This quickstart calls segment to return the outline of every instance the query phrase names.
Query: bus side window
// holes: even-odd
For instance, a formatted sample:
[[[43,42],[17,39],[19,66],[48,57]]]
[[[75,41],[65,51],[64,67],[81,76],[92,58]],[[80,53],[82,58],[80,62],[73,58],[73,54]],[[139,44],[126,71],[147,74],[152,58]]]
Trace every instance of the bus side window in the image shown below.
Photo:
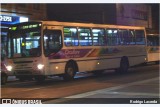
[[[118,30],[116,29],[107,29],[106,32],[107,40],[106,41],[108,46],[113,46],[118,45]]]
[[[66,27],[64,27],[63,31],[64,29],[64,40],[65,46],[78,46],[79,45],[78,41],[78,37],[77,30],[76,28]]]
[[[130,45],[135,45],[135,35],[134,30],[129,30],[129,36],[128,34],[130,41],[129,40],[130,44],[129,42]]]
[[[136,40],[136,44],[141,45],[145,44],[145,40],[144,31],[142,30],[135,30]]]
[[[123,33],[124,41],[123,45],[129,45],[130,43],[130,39],[128,34],[128,30],[124,30]]]
[[[96,46],[104,46],[105,44],[105,39],[104,35],[105,37],[104,33],[104,29],[92,29],[93,39],[93,45]]]
[[[79,42],[81,46],[92,46],[92,39],[91,32],[89,28],[80,28],[78,29],[79,37]]]

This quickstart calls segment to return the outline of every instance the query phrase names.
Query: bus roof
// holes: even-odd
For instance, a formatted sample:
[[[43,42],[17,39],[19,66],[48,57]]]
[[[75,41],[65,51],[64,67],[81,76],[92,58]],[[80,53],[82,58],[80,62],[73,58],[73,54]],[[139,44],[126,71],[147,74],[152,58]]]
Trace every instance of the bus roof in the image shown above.
[[[97,28],[101,27],[108,28],[114,28],[129,29],[145,29],[145,27],[132,26],[128,26],[116,25],[102,24],[87,23],[83,23],[71,22],[65,22],[51,21],[40,21],[45,25],[50,25],[65,26],[70,26],[77,27],[75,26],[84,27],[93,27]]]
[[[102,24],[87,23],[83,23],[73,22],[66,22],[52,21],[29,21],[30,23],[34,22],[32,23],[36,22],[34,23],[38,22],[36,23],[40,22],[44,25],[50,25],[61,26],[65,26],[78,27],[76,26],[81,27],[87,27],[102,28],[111,28],[115,29],[113,28],[118,29],[145,29],[145,27],[131,26],[117,25]],[[27,22],[22,22],[24,23],[20,23],[20,24],[29,23]]]

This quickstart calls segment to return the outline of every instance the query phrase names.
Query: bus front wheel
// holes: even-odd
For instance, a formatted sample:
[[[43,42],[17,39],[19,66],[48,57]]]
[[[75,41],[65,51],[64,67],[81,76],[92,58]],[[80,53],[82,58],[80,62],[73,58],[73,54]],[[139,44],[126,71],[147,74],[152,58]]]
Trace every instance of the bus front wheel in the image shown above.
[[[74,65],[77,65],[73,63],[75,62],[69,62],[66,64],[65,71],[65,72],[63,76],[63,79],[68,81],[69,80],[73,80],[76,73],[76,66]]]

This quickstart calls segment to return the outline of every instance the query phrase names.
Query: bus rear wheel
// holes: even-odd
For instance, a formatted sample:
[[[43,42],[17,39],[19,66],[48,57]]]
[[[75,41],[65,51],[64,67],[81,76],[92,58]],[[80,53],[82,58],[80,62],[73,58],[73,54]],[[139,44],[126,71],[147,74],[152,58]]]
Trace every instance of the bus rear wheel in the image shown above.
[[[129,66],[129,62],[127,57],[122,57],[120,62],[120,66],[116,71],[119,73],[126,73],[128,70]]]
[[[68,81],[69,80],[73,80],[76,73],[76,67],[74,63],[73,62],[69,62],[66,64],[65,71],[65,72],[63,76],[63,79]]]

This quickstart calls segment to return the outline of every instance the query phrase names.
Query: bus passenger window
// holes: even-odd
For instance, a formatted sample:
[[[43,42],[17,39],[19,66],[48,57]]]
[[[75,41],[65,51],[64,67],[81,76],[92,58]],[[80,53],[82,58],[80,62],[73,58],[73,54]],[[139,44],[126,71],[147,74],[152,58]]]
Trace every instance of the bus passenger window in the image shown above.
[[[118,45],[118,30],[116,29],[108,29],[106,30],[107,40],[107,45],[109,46],[113,46]]]
[[[135,35],[134,30],[129,30],[129,35],[128,33],[129,39],[128,43],[129,41],[130,43],[128,44],[132,45],[135,45]]]
[[[105,40],[104,35],[105,37],[104,30],[105,29],[92,29],[93,39],[93,45],[96,46],[104,46],[105,44]]]
[[[79,45],[78,41],[78,37],[77,30],[76,28],[66,27],[64,27],[63,31],[64,29],[64,42],[65,46],[78,46]]]
[[[142,30],[135,30],[136,40],[136,44],[141,45],[145,44],[145,40],[144,31]]]
[[[79,41],[81,46],[91,46],[92,45],[92,41],[91,32],[89,28],[80,28],[78,29],[79,37]]]
[[[117,42],[121,45],[129,45],[131,40],[131,38],[130,38],[128,30],[124,30],[120,29],[119,32],[119,42]]]
[[[123,30],[123,37],[124,39],[123,44],[125,45],[129,45],[130,43],[130,39],[128,34],[128,30]]]

